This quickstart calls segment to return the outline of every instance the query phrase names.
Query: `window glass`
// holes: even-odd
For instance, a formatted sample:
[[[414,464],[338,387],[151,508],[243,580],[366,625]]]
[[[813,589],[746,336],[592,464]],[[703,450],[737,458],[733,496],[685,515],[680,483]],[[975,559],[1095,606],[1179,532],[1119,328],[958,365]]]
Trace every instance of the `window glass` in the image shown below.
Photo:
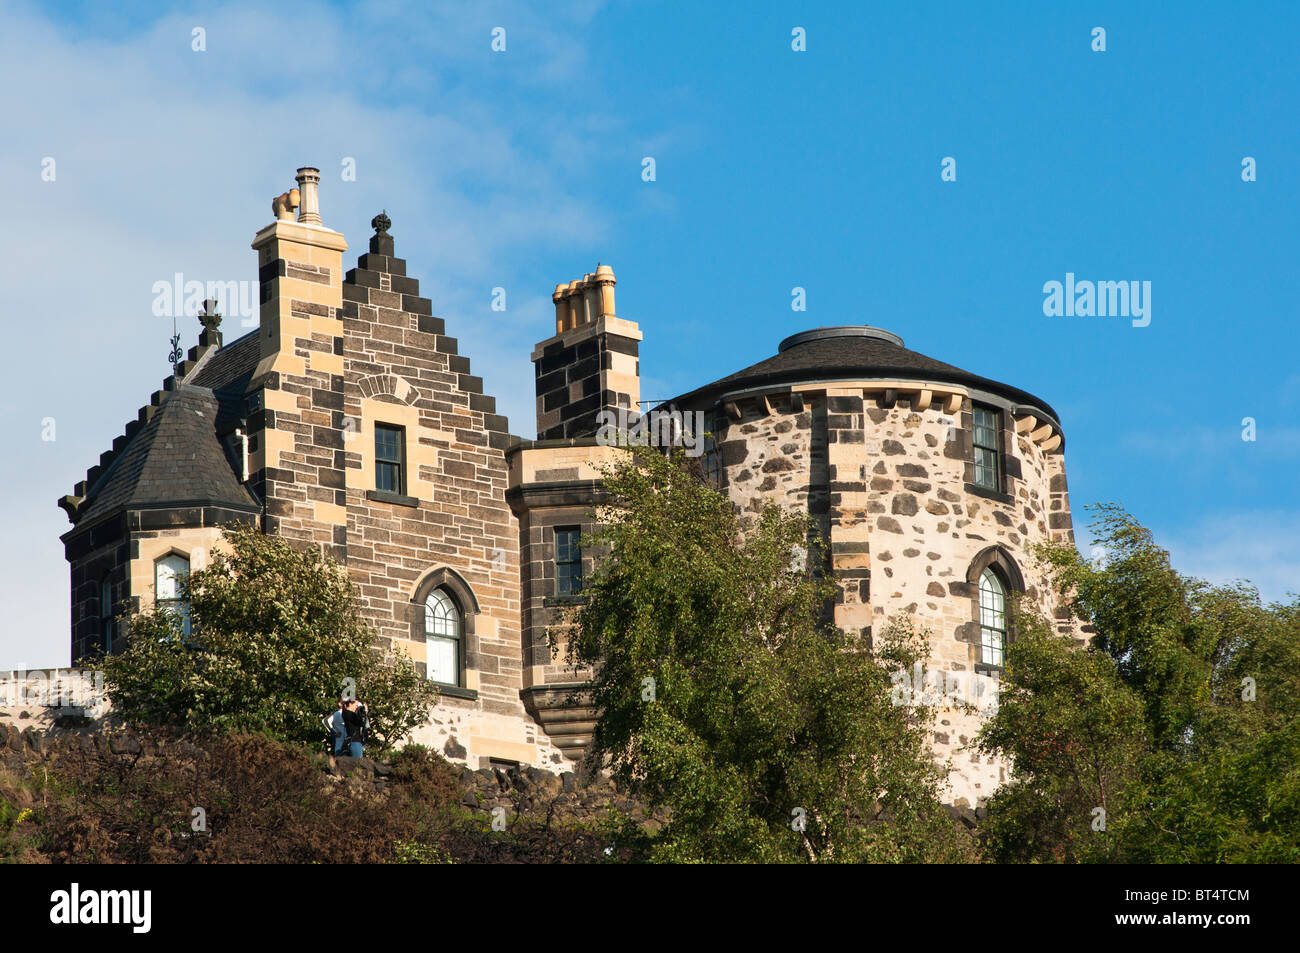
[[[994,490],[1000,490],[1000,470],[998,442],[999,431],[998,412],[977,406],[973,411],[974,478],[975,485]]]
[[[1001,581],[991,569],[986,569],[981,576],[979,586],[979,601],[981,636],[981,660],[985,665],[1003,666],[1006,631],[1005,590]]]
[[[376,489],[398,493],[403,493],[402,478],[403,435],[402,428],[378,425],[375,427]]]
[[[170,612],[176,616],[184,636],[188,638],[191,632],[189,606],[188,601],[182,598],[182,583],[189,573],[190,565],[188,558],[177,554],[171,554],[155,562],[155,593],[157,606],[161,609]]]
[[[556,595],[575,595],[582,591],[582,578],[581,551],[579,543],[581,534],[580,529],[576,527],[555,529],[556,567]]]
[[[110,580],[107,576],[101,581],[100,592],[100,610],[101,634],[104,652],[111,651],[113,638],[112,625],[113,610],[112,585]]]
[[[436,589],[427,598],[425,604],[426,667],[428,677],[435,682],[452,685],[459,685],[459,661],[460,615],[453,601],[443,589]]]

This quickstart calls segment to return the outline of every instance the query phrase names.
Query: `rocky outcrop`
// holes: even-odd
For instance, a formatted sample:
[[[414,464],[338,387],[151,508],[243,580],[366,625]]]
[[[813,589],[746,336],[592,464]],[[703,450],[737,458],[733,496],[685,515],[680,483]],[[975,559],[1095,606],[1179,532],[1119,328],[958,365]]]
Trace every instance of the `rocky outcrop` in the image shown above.
[[[569,824],[598,821],[611,810],[629,818],[638,825],[648,830],[658,830],[667,819],[666,811],[652,811],[620,789],[609,777],[602,775],[583,775],[568,770],[557,774],[534,767],[459,769],[460,806],[471,812],[491,817],[496,808],[504,809],[506,818],[521,816]],[[368,758],[332,757],[321,754],[316,758],[324,773],[336,782],[372,785],[377,792],[386,789],[393,769],[389,764]]]
[[[558,774],[528,766],[472,770],[461,766],[457,776],[461,808],[490,818],[496,809],[503,808],[507,821],[519,817],[568,825],[599,821],[612,810],[650,831],[659,829],[668,817],[665,811],[651,811],[604,775],[582,775],[568,770]],[[24,773],[36,765],[56,763],[63,751],[76,750],[99,756],[129,759],[164,758],[173,750],[190,757],[207,752],[183,740],[162,741],[127,730],[90,732],[45,731],[31,726],[23,728],[0,721],[0,766]],[[392,783],[393,765],[367,757],[330,756],[320,752],[312,756],[327,783],[345,784],[382,794]]]

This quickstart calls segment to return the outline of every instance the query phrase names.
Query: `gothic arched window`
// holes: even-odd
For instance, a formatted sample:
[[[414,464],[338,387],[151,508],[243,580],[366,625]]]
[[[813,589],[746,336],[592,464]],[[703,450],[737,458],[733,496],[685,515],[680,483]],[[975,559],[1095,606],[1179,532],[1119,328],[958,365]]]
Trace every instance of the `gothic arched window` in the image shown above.
[[[462,628],[460,612],[451,596],[442,587],[431,591],[424,602],[424,626],[427,674],[430,679],[438,683],[460,686]]]
[[[1011,553],[1001,545],[991,545],[980,551],[968,566],[965,585],[956,589],[971,600],[972,622],[961,625],[959,638],[971,644],[975,670],[1001,669],[1004,665],[1006,646],[1015,638],[1015,627],[1007,602],[1026,592],[1025,581]]]

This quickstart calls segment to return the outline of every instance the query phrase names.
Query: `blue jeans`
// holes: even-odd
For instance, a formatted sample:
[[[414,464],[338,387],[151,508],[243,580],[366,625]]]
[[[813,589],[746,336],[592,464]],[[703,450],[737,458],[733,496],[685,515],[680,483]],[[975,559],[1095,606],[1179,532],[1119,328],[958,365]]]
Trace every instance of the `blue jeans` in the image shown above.
[[[348,743],[349,752],[349,756],[358,758],[363,757],[364,748],[362,743],[354,741]]]

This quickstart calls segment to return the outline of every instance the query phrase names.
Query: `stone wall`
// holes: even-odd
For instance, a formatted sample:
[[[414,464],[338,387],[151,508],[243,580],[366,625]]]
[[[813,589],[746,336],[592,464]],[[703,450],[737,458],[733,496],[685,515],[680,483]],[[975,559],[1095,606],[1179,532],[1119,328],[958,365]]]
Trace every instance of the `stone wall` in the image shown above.
[[[105,634],[102,620],[101,583],[107,581],[110,587],[111,611],[133,611],[136,604],[128,587],[130,553],[130,543],[115,527],[112,540],[97,546],[88,537],[83,545],[91,547],[71,554],[69,567],[71,587],[71,661],[75,663],[104,649]]]
[[[72,580],[72,663],[81,664],[104,649],[100,581],[106,578],[111,582],[111,610],[115,646],[121,637],[125,617],[152,608],[155,600],[155,561],[173,552],[188,559],[192,570],[204,567],[221,540],[220,524],[255,521],[255,515],[207,505],[176,510],[129,511],[69,541],[68,550]],[[94,547],[100,529],[111,542]]]
[[[423,581],[438,570],[452,570],[469,590],[465,595],[452,591],[466,620],[462,687],[475,696],[460,700],[485,713],[526,717],[517,694],[522,684],[518,581],[518,528],[506,500],[508,424],[458,351],[456,339],[446,336],[444,321],[432,315],[430,300],[419,296],[418,281],[405,275],[405,261],[394,256],[393,238],[381,232],[345,279],[343,312],[345,385],[338,430],[346,474],[347,527],[346,544],[349,573],[359,589],[364,613],[383,639],[424,665],[423,604],[415,602]],[[405,493],[378,492],[374,478],[374,429],[377,423],[404,427],[406,448]]]

